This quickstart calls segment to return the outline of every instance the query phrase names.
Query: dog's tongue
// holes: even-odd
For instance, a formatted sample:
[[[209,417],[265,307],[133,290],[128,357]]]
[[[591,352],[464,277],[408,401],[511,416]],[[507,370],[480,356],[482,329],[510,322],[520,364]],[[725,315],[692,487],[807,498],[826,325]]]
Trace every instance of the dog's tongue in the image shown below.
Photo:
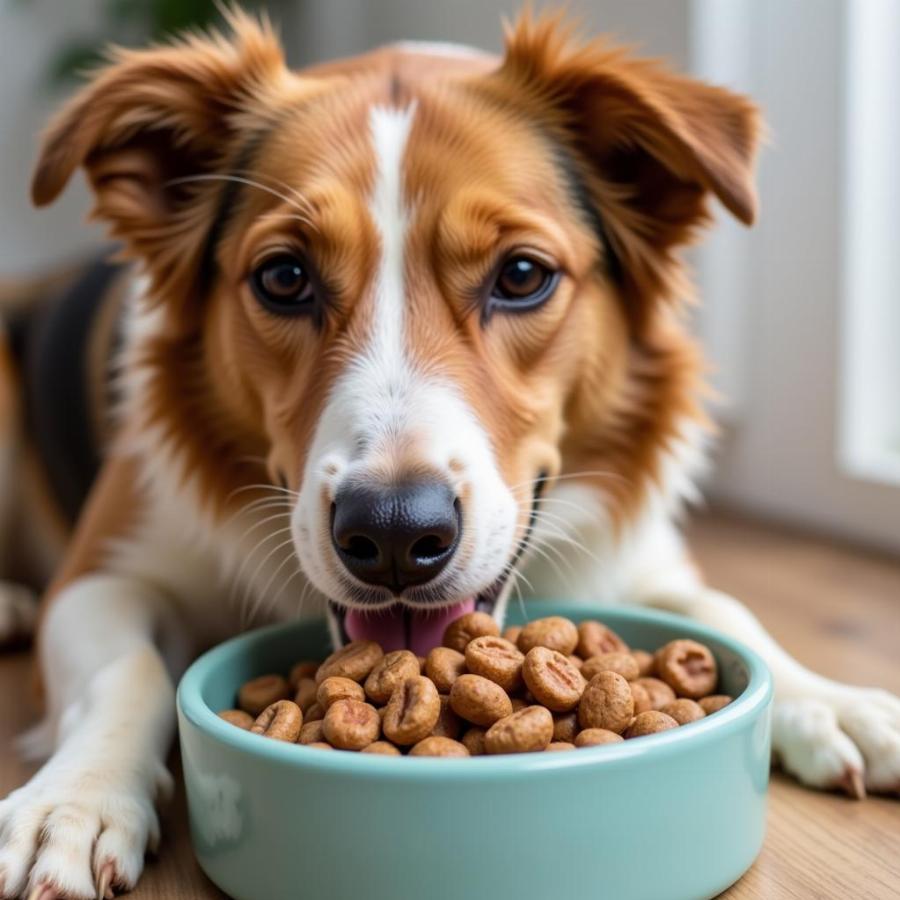
[[[452,606],[428,610],[411,609],[396,603],[388,609],[369,612],[355,609],[348,610],[343,624],[350,640],[372,640],[378,642],[386,652],[399,649],[409,649],[417,655],[424,656],[434,647],[441,644],[444,631],[451,621],[466,613],[474,610],[475,598],[473,597]]]

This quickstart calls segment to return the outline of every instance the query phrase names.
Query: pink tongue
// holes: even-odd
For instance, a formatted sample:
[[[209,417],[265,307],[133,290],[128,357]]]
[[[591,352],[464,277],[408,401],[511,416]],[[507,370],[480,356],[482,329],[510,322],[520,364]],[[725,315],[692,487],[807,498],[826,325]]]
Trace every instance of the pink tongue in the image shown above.
[[[473,597],[452,606],[429,610],[409,609],[397,604],[385,610],[371,611],[352,609],[347,611],[344,623],[348,637],[352,640],[372,640],[378,642],[385,651],[409,649],[415,654],[424,656],[434,647],[440,645],[444,631],[451,621],[466,613],[474,610],[475,598]],[[409,623],[409,642],[407,646],[407,619]]]

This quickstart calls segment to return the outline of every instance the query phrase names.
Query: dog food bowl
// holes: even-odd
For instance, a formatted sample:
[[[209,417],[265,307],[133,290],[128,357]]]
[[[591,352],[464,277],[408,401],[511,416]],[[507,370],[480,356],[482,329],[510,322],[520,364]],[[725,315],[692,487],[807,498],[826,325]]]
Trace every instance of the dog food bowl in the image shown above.
[[[653,650],[675,637],[690,637],[709,645],[719,661],[722,689],[737,699],[711,717],[660,734],[616,744],[565,752],[470,758],[403,758],[303,748],[250,734],[219,719],[215,711],[232,706],[240,683],[269,671],[285,671],[299,658],[323,658],[329,650],[324,622],[300,622],[266,628],[229,641],[200,657],[183,677],[178,693],[180,738],[193,842],[201,867],[222,890],[238,900],[540,900],[550,897],[608,898],[612,900],[692,900],[713,897],[737,880],[757,856],[763,839],[770,746],[771,677],[760,659],[741,644],[681,617],[654,611],[536,602],[526,605],[529,619],[556,613],[573,619],[600,618],[633,646]]]

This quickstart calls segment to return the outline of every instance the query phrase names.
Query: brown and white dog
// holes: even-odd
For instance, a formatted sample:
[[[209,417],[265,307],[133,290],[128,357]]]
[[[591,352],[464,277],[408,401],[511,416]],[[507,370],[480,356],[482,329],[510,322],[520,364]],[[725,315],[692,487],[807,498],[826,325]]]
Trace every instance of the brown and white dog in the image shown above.
[[[739,637],[763,654],[777,679],[774,744],[786,768],[810,786],[894,792],[900,785],[900,701],[884,692],[841,685],[812,674],[787,656],[739,602],[705,586],[691,563],[674,520],[705,454],[701,360],[680,315],[686,289],[677,253],[706,221],[710,195],[746,224],[754,218],[752,166],[760,125],[750,102],[596,43],[577,43],[558,19],[525,17],[508,32],[503,60],[463,48],[404,44],[294,74],[270,29],[234,12],[232,39],[198,37],[141,52],[122,51],[62,113],[45,138],[32,187],[36,204],[49,204],[83,166],[96,197],[96,215],[108,223],[134,266],[123,274],[91,271],[81,291],[41,313],[58,316],[86,301],[91,325],[80,328],[95,360],[117,345],[117,377],[69,396],[80,376],[52,378],[47,403],[64,407],[48,424],[39,396],[19,429],[11,345],[4,349],[4,477],[28,503],[15,533],[27,541],[25,522],[50,509],[46,486],[65,482],[11,442],[60,455],[59,442],[101,440],[102,465],[43,606],[37,643],[48,714],[26,745],[50,758],[33,779],[0,803],[0,895],[86,898],[133,886],[159,833],[154,803],[171,781],[164,765],[174,726],[174,682],[196,651],[255,622],[328,612],[335,641],[373,633],[387,646],[426,647],[450,616],[477,605],[502,618],[512,590],[598,602],[648,604],[684,613]],[[7,582],[0,595],[7,636],[30,617],[22,590]],[[78,510],[79,488],[68,485],[69,511]]]

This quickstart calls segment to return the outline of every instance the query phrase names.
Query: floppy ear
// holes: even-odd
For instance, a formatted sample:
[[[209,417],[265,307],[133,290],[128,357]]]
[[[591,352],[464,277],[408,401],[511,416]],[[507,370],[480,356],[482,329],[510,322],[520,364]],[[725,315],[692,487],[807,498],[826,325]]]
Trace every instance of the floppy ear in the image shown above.
[[[42,207],[57,198],[76,168],[83,165],[96,198],[94,214],[110,223],[112,233],[137,255],[151,260],[170,240],[189,239],[196,223],[198,196],[216,194],[206,184],[177,180],[212,173],[229,157],[242,114],[250,102],[286,72],[281,48],[270,27],[235,11],[227,17],[235,36],[229,41],[219,35],[191,36],[170,46],[138,51],[118,49],[111,51],[110,62],[55,118],[45,135],[31,187],[33,203]]]
[[[620,261],[624,277],[639,278],[652,263],[652,257],[691,240],[695,227],[707,221],[707,195],[714,194],[742,223],[751,224],[757,211],[752,169],[762,124],[757,109],[743,96],[670,72],[654,62],[635,59],[603,42],[576,43],[558,15],[535,19],[526,13],[507,33],[505,58],[497,77],[517,84],[536,105],[554,134],[569,145]]]

